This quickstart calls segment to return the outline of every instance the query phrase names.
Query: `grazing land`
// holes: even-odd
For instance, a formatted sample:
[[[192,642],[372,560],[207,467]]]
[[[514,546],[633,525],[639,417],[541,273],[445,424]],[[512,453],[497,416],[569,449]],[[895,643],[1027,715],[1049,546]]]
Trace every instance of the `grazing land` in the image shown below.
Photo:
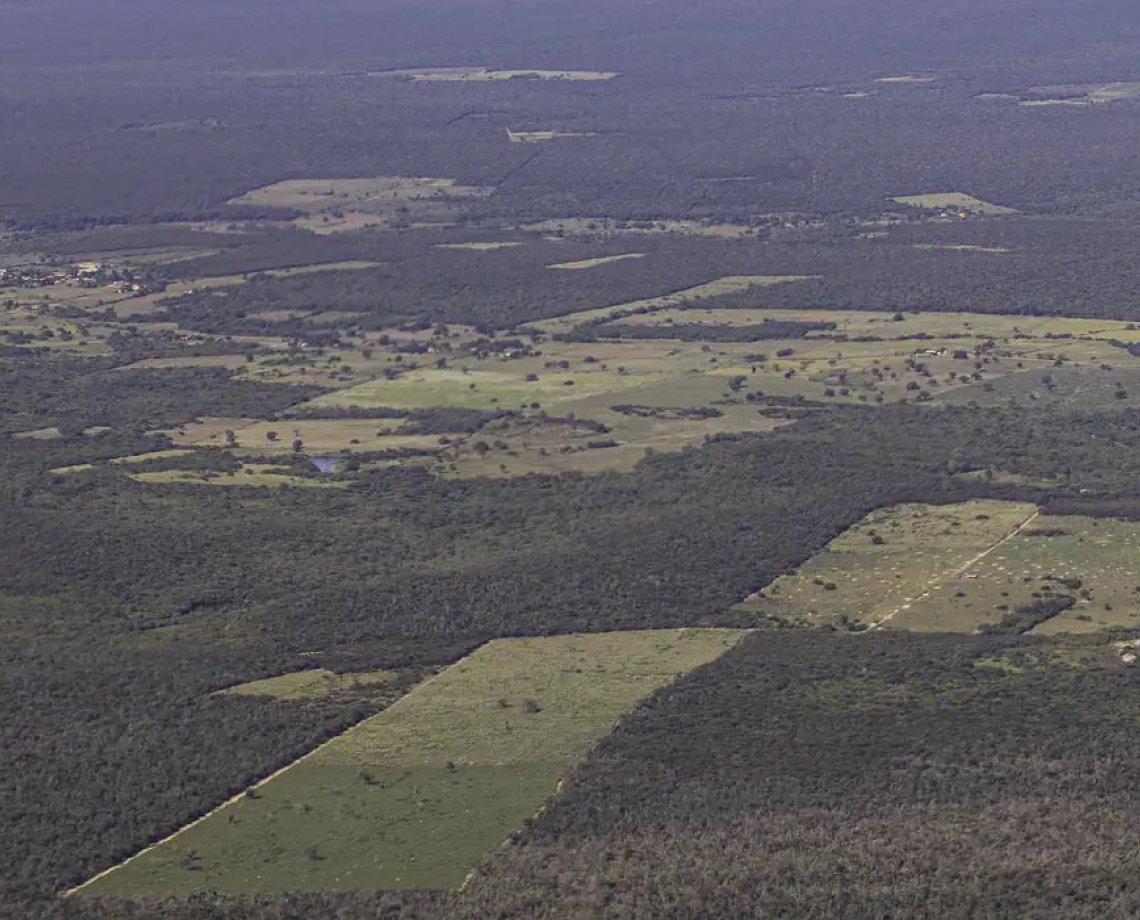
[[[1140,917],[1136,739],[1140,696],[1140,104],[1140,5],[1124,0],[835,0],[381,3],[358,0],[196,0],[192,3],[0,0],[0,623],[0,917],[16,920],[477,920],[1025,917],[1108,920]]]
[[[632,259],[645,258],[645,253],[627,253],[618,255],[608,256],[562,263],[556,263],[546,266],[552,269],[567,269],[574,270],[592,268]]]
[[[244,894],[306,890],[458,886],[479,858],[535,813],[553,792],[560,777],[636,702],[680,674],[715,659],[742,638],[742,632],[727,630],[677,630],[494,641],[392,705],[183,831],[82,888],[83,894],[167,895],[212,889]],[[245,687],[239,692],[266,692],[266,682]],[[297,677],[286,692],[298,693]],[[280,678],[271,687],[280,692]]]
[[[926,603],[932,595],[942,600],[946,584],[952,592],[975,576],[973,567],[1000,549],[1017,533],[1039,519],[1034,505],[993,501],[977,501],[943,506],[902,504],[871,513],[790,575],[783,576],[745,601],[742,608],[795,622],[857,624],[868,627],[924,628],[937,631],[972,631],[978,622],[972,620],[966,629],[938,604]],[[992,609],[981,609],[975,613],[986,617]],[[921,603],[926,616],[914,612]]]
[[[1001,501],[977,501],[943,506],[900,505],[873,512],[790,575],[782,576],[741,604],[741,609],[796,622],[935,632],[1081,633],[1113,628],[1133,628],[1140,624],[1140,567],[1134,564],[1140,533],[1138,524],[1079,516],[1042,514],[1035,506]]]
[[[440,67],[418,70],[398,70],[382,72],[374,75],[400,78],[413,81],[440,82],[491,82],[515,80],[591,81],[610,80],[620,76],[615,72],[580,70],[528,70],[524,69],[502,70],[479,67]]]
[[[958,192],[949,192],[893,197],[891,200],[897,203],[930,210],[954,209],[959,211],[989,216],[996,216],[1016,213],[1015,209],[983,201],[970,195]]]

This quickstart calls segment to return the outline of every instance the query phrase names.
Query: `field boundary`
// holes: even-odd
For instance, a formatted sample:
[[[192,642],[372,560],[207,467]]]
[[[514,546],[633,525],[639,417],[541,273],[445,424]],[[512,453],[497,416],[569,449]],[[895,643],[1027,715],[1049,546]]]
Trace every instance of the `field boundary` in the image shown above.
[[[241,800],[249,791],[259,789],[315,755],[338,740],[378,712],[367,716],[293,760],[251,784],[203,814],[178,828],[162,838],[145,846],[126,858],[92,876],[80,884],[64,891],[61,896],[69,897],[138,859],[149,852],[167,844],[220,811]],[[451,668],[464,662],[482,648],[483,644],[422,682],[417,684],[401,697],[380,712],[394,709],[406,700],[416,691],[431,684]]]

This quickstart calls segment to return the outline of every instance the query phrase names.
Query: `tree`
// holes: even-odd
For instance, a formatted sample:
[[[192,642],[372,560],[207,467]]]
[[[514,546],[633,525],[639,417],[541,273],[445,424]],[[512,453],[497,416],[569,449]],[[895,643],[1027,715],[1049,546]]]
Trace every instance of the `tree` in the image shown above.
[[[292,450],[296,453],[300,453],[303,448],[303,443],[302,439],[298,438],[292,441]]]
[[[277,441],[278,437],[278,432],[274,430],[270,430],[266,432],[266,437],[269,442],[273,442]]]

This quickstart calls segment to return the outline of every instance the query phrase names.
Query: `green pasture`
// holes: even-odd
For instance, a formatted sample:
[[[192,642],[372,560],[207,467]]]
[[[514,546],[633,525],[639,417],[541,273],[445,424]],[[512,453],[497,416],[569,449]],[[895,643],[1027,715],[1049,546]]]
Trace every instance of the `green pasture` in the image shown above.
[[[403,675],[401,671],[387,670],[338,673],[319,668],[292,672],[235,685],[220,691],[215,695],[248,696],[265,696],[280,700],[292,701],[323,699],[349,694],[358,695],[376,689],[387,688],[399,682]]]
[[[943,193],[930,193],[892,197],[890,200],[896,203],[927,209],[956,209],[991,216],[1007,215],[1018,213],[1015,209],[991,203],[961,192],[945,192]]]
[[[202,820],[79,889],[84,894],[129,897],[184,895],[209,889],[234,894],[265,894],[289,891],[457,887],[480,858],[537,811],[556,790],[559,779],[637,702],[684,672],[715,659],[742,638],[737,630],[680,629],[492,641],[379,713],[321,747],[247,794],[235,798]]]
[[[744,602],[740,609],[775,615],[791,621],[817,625],[840,622],[896,627],[904,623],[910,628],[952,628],[949,624],[907,615],[919,601],[964,574],[974,561],[1032,518],[1038,509],[1029,504],[981,500],[949,505],[902,504],[876,510],[850,528],[791,575],[783,576]]]
[[[272,464],[250,463],[235,471],[219,472],[204,472],[196,470],[166,470],[137,472],[130,475],[138,482],[155,485],[178,484],[187,484],[229,487],[262,488],[345,488],[347,481],[331,481],[319,478],[293,475],[287,469]]]
[[[899,628],[971,631],[984,623],[997,623],[1007,612],[1056,595],[1075,596],[1076,605],[1036,627],[1034,633],[1087,632],[1113,627],[1136,627],[1140,618],[1140,523],[1078,516],[1041,516],[1024,530],[956,578],[948,580],[897,617],[892,625]]]

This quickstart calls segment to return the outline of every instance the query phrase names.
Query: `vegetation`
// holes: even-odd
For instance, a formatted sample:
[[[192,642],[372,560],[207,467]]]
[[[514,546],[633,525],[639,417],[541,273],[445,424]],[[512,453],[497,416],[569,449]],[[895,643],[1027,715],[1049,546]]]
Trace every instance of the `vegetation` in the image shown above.
[[[477,859],[533,814],[553,791],[558,779],[626,709],[678,673],[711,660],[738,641],[739,631],[683,630],[621,633],[491,642],[397,702],[181,832],[80,889],[83,895],[153,896],[217,890],[240,894],[294,891],[458,886]],[[295,686],[284,698],[297,698]]]
[[[1120,0],[1059,4],[818,0],[815,4],[612,2],[570,16],[564,4],[379,5],[327,0],[315,30],[311,3],[170,3],[0,2],[0,121],[6,128],[0,186],[0,838],[0,916],[31,920],[551,917],[1134,917],[1140,912],[1131,808],[1140,598],[1140,312],[1137,11]],[[231,801],[225,808],[100,883],[130,899],[64,893]],[[663,684],[720,652],[719,633],[657,649],[663,630],[756,630],[723,657]]]

